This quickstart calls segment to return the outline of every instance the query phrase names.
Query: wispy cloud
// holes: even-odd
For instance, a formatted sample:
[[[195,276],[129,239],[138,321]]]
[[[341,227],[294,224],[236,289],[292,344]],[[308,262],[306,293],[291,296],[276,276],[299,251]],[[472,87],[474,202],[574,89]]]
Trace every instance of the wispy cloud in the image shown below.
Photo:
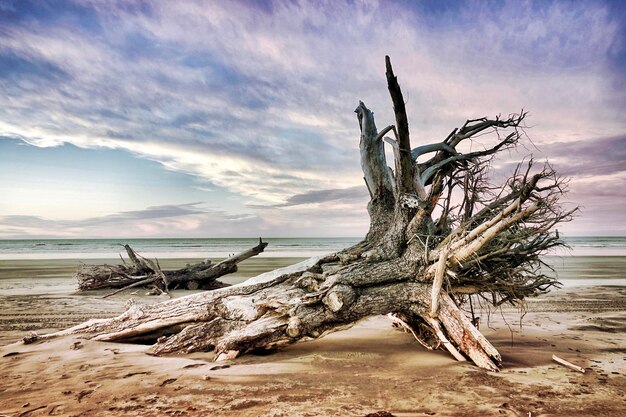
[[[287,207],[312,204],[323,204],[331,202],[337,202],[351,204],[360,204],[361,208],[366,206],[369,197],[365,185],[360,185],[354,187],[339,189],[317,190],[299,194],[288,197],[285,203],[274,205],[269,207]],[[266,206],[255,206],[258,207],[268,207]]]
[[[570,157],[585,152],[591,165],[600,166],[602,154],[585,150],[594,148],[594,138],[623,135],[626,95],[614,86],[624,84],[624,20],[605,2],[464,2],[444,10],[425,3],[360,1],[354,2],[262,2],[262,6],[247,2],[114,2],[96,0],[85,2],[3,2],[0,35],[0,135],[17,136],[36,146],[53,146],[68,142],[81,147],[121,149],[161,163],[166,168],[197,175],[244,197],[250,205],[281,206],[284,212],[317,201],[358,200],[362,182],[358,157],[358,128],[352,111],[360,98],[376,111],[377,122],[382,126],[393,122],[390,102],[385,90],[383,55],[391,55],[406,98],[415,144],[441,139],[464,118],[531,109],[532,139],[543,149],[553,150],[559,157],[557,144],[572,143]],[[602,145],[624,148],[620,140]],[[309,207],[313,216],[321,207]]]
[[[288,207],[278,215],[274,207],[259,207],[257,214],[233,213],[207,208],[205,204],[191,203],[187,204],[150,207],[146,209],[121,212],[105,216],[91,217],[79,220],[52,219],[43,216],[21,215],[0,215],[0,238],[47,238],[51,237],[72,238],[89,238],[110,237],[129,238],[158,236],[163,237],[236,237],[262,236],[267,237],[330,236],[345,236],[347,230],[361,230],[367,227],[367,219],[363,214],[364,208],[362,204],[354,205],[340,203],[334,204],[323,204],[317,210],[295,207]]]
[[[608,175],[620,173],[626,173],[626,134],[616,136],[564,142],[557,142],[546,145],[541,148],[542,154],[549,156],[561,175],[572,176],[593,176]]]
[[[189,203],[187,204],[149,207],[144,210],[137,210],[115,213],[110,215],[76,220],[50,219],[45,217],[25,215],[14,215],[0,216],[0,237],[9,238],[20,236],[33,236],[44,237],[48,236],[69,237],[104,237],[108,236],[133,237],[154,234],[176,237],[183,236],[211,236],[220,237],[226,234],[214,231],[218,227],[228,233],[242,233],[256,223],[263,223],[255,216],[236,214],[229,214],[222,211],[203,208],[200,203]]]

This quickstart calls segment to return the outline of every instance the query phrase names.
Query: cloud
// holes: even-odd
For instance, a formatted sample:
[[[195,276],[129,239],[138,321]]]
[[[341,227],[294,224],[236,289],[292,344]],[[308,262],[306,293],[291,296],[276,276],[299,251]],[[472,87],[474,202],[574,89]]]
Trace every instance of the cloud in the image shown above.
[[[200,202],[177,205],[169,205],[149,207],[143,210],[136,210],[113,214],[105,216],[92,218],[85,220],[80,220],[72,223],[76,226],[102,225],[146,220],[178,217],[204,213],[204,211],[197,208]]]
[[[626,134],[603,138],[592,138],[584,140],[565,142],[557,142],[544,145],[541,149],[542,153],[551,156],[551,160],[558,169],[559,173],[563,175],[570,176],[608,175],[626,171]]]
[[[68,142],[83,148],[116,148],[160,163],[167,169],[190,173],[245,197],[249,207],[268,205],[287,207],[325,201],[355,201],[362,181],[358,156],[358,128],[352,111],[360,98],[374,110],[380,128],[394,121],[391,106],[385,88],[383,56],[390,54],[407,101],[414,145],[440,140],[465,119],[530,108],[533,139],[548,157],[564,158],[563,148],[543,146],[552,143],[571,144],[568,158],[588,152],[586,163],[603,173],[615,168],[618,156],[608,163],[587,138],[616,138],[623,133],[624,93],[614,85],[622,85],[626,75],[616,64],[624,55],[624,19],[611,12],[611,4],[598,1],[579,4],[563,1],[532,3],[506,1],[499,3],[469,1],[445,8],[426,2],[333,1],[322,5],[312,2],[114,2],[94,0],[87,2],[15,2],[5,4],[0,36],[0,135],[19,137],[36,146],[55,146]],[[623,142],[607,142],[602,146],[623,148]]]
[[[566,196],[565,200],[570,201],[572,205],[580,206],[580,212],[574,221],[562,228],[565,232],[574,235],[626,235],[626,212],[624,208],[626,204],[626,172],[623,171],[615,174],[592,176],[577,178],[573,178],[570,184],[570,191]]]
[[[320,204],[330,202],[360,203],[364,208],[368,200],[368,194],[364,185],[341,189],[317,190],[295,195],[289,197],[285,203],[277,205],[276,207],[285,207],[310,204]]]
[[[279,211],[273,207],[259,207],[258,214],[240,213],[233,213],[207,208],[201,203],[149,207],[143,210],[134,210],[76,220],[52,219],[40,216],[24,215],[10,215],[0,216],[0,238],[100,238],[104,237],[121,238],[164,237],[233,237],[262,236],[266,237],[335,236],[340,237],[361,235],[367,227],[364,204],[327,203],[320,208],[313,210],[301,207],[286,207]]]
[[[38,216],[24,215],[12,215],[0,216],[0,237],[7,238],[21,236],[44,237],[48,236],[67,237],[145,237],[164,236],[177,237],[182,236],[223,237],[231,233],[235,234],[242,233],[256,222],[263,223],[257,217],[245,214],[230,214],[222,211],[203,208],[200,202],[175,205],[169,205],[149,207],[143,210],[135,210],[116,213],[109,215],[75,220],[51,219]]]

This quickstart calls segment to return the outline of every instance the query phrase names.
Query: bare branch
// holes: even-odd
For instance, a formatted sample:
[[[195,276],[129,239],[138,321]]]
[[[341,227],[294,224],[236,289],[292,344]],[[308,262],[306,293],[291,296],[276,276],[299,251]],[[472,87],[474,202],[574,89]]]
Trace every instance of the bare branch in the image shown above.
[[[453,155],[457,154],[456,150],[444,142],[436,143],[424,145],[414,148],[411,152],[411,157],[415,162],[419,156],[429,153],[442,150],[448,152]]]
[[[386,66],[386,74],[389,92],[392,99],[395,114],[398,138],[399,158],[399,164],[397,164],[396,179],[397,187],[400,193],[413,193],[413,164],[411,156],[411,148],[407,116],[405,105],[402,93],[396,77],[393,72],[390,59],[387,55],[385,58]]]

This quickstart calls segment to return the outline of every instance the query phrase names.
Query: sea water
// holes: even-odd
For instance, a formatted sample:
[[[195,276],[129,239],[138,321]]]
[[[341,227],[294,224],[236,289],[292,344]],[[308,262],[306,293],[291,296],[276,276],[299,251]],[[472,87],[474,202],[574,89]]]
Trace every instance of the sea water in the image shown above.
[[[124,244],[128,244],[137,252],[146,257],[159,258],[223,258],[250,248],[260,243],[258,238],[187,238],[169,239],[69,239],[17,240],[0,240],[0,260],[23,259],[93,259],[118,258],[120,253],[125,254]],[[271,257],[312,257],[334,252],[353,245],[362,239],[355,238],[272,238],[262,239],[269,244],[260,256]]]
[[[176,238],[156,239],[38,239],[0,240],[0,260],[23,259],[93,259],[116,258],[122,253],[126,254],[122,244],[128,244],[135,250],[144,256],[160,258],[222,258],[258,245],[258,238]],[[269,257],[312,257],[334,252],[353,245],[362,239],[357,237],[346,237],[344,238],[268,238],[262,240],[269,243],[262,256]],[[626,236],[614,237],[563,237],[569,248],[561,248],[549,254],[559,256],[626,256]]]

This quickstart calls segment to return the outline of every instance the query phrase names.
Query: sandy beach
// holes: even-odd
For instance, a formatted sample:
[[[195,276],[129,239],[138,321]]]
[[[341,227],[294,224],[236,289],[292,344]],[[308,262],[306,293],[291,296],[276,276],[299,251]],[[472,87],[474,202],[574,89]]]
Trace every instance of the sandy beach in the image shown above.
[[[146,296],[143,289],[102,300],[103,292],[77,294],[71,277],[78,260],[0,261],[0,416],[96,416],[105,415],[128,416],[196,415],[227,416],[361,416],[384,411],[397,416],[626,416],[626,288],[623,284],[626,257],[576,257],[559,268],[566,287],[529,301],[520,326],[520,311],[513,308],[481,313],[481,330],[503,355],[504,363],[500,373],[487,373],[470,364],[457,362],[444,351],[426,351],[410,335],[393,328],[387,317],[373,317],[344,332],[339,332],[318,340],[296,344],[268,356],[247,355],[224,363],[214,363],[212,352],[164,358],[144,354],[148,346],[95,342],[68,337],[27,345],[15,341],[32,331],[43,333],[65,328],[91,318],[107,317],[121,312],[130,296],[143,303],[163,301],[164,297]],[[241,264],[240,271],[224,280],[234,283],[264,271],[297,262],[300,258],[255,258]],[[551,361],[553,353],[586,369],[584,375]],[[576,286],[578,278],[601,270],[597,285]],[[191,260],[167,260],[162,263],[163,268],[177,268]],[[189,294],[180,290],[174,296]]]

